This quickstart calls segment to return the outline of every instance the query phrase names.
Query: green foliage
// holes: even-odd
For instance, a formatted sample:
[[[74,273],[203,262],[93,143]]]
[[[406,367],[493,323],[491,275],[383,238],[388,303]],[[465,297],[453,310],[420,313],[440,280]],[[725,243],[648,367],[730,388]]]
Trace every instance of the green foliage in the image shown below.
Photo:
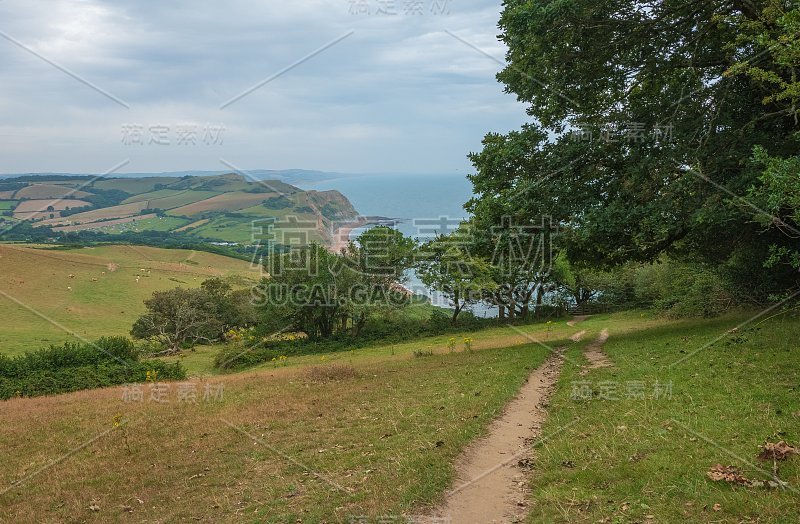
[[[254,292],[262,310],[262,327],[267,331],[280,331],[290,328],[304,332],[311,338],[328,338],[336,334],[350,334],[358,336],[366,323],[376,312],[405,307],[412,299],[397,285],[404,280],[404,272],[411,263],[414,242],[401,234],[388,228],[374,228],[364,233],[341,253],[333,253],[315,243],[286,253],[273,252],[267,261],[267,270],[270,275]]]
[[[278,358],[286,353],[275,347],[262,347],[244,348],[232,345],[226,347],[215,356],[214,363],[214,367],[219,370],[226,371],[251,367],[261,363],[268,362]]]
[[[268,209],[275,210],[287,209],[294,207],[294,203],[289,199],[284,196],[279,196],[270,198],[263,202],[263,206]]]
[[[155,292],[151,298],[145,301],[148,312],[137,320],[132,327],[131,334],[138,339],[155,339],[175,353],[187,345],[190,347],[199,342],[210,342],[221,340],[224,333],[229,329],[246,326],[256,321],[255,310],[250,306],[248,293],[244,291],[234,291],[230,284],[220,278],[213,278],[202,283],[199,289],[176,288],[172,290]]]
[[[482,300],[486,292],[491,292],[497,287],[492,277],[490,265],[483,259],[471,254],[465,241],[465,232],[461,229],[447,235],[443,235],[421,246],[416,265],[418,276],[426,286],[440,292],[447,297],[453,310],[452,323],[456,324],[459,314],[467,307]]]
[[[148,371],[157,371],[160,378],[167,380],[177,380],[186,378],[186,372],[179,363],[169,364],[159,361],[140,361],[137,349],[129,339],[122,337],[100,338],[96,343],[66,343],[62,346],[53,346],[11,358],[0,355],[0,399],[4,400],[17,396],[33,396],[48,395],[135,382],[144,382]]]
[[[282,356],[295,356],[325,354],[354,350],[376,344],[401,343],[405,341],[442,335],[476,331],[509,325],[509,320],[492,318],[479,318],[466,311],[462,312],[457,325],[453,325],[449,311],[429,305],[416,305],[382,314],[370,319],[358,337],[354,337],[345,333],[340,333],[325,339],[308,339],[282,340],[259,345],[228,345],[215,357],[214,366],[218,369],[228,371],[242,369],[269,362]],[[550,316],[545,318],[558,318],[564,314],[563,309],[544,307],[541,312]],[[517,319],[516,324],[525,323]],[[459,343],[464,339],[458,338]]]
[[[597,267],[654,261],[666,253],[724,267],[730,276],[752,274],[751,265],[767,265],[776,257],[790,258],[795,240],[776,227],[764,227],[752,219],[762,213],[742,203],[751,187],[761,187],[763,170],[749,160],[754,148],[762,148],[770,156],[788,160],[798,149],[793,136],[798,130],[797,49],[798,10],[775,0],[755,2],[725,2],[718,0],[696,3],[668,0],[647,4],[630,0],[611,2],[517,0],[505,3],[500,23],[502,40],[507,44],[509,64],[497,77],[526,104],[535,123],[505,135],[487,134],[482,151],[470,156],[477,172],[471,177],[477,197],[467,206],[483,224],[496,225],[503,214],[535,222],[548,215],[560,226],[559,244],[573,263]],[[788,289],[797,283],[797,273],[769,271],[751,292],[753,300],[764,302],[777,289]],[[770,213],[787,223],[786,214]],[[748,287],[748,279],[736,283]]]
[[[723,279],[711,269],[697,264],[683,264],[672,261],[662,261],[662,263],[642,265],[636,268],[633,275],[636,301],[639,305],[653,308],[666,313],[672,317],[714,317],[726,312],[736,305],[734,297]]]

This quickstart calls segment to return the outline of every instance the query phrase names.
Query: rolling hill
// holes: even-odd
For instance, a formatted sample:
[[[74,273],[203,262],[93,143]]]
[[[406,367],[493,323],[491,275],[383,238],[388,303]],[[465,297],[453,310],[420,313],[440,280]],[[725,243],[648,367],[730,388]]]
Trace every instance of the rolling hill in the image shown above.
[[[208,176],[90,177],[86,176],[44,175],[0,179],[0,222],[31,221],[35,227],[47,226],[60,233],[90,230],[113,234],[117,233],[150,231],[173,232],[194,237],[199,241],[252,244],[253,222],[271,218],[278,220],[293,217],[304,223],[314,225],[309,239],[330,244],[336,228],[357,218],[358,214],[346,197],[336,191],[304,191],[281,180],[250,180],[239,174],[230,173]]]
[[[28,245],[0,245],[0,315],[3,319],[3,328],[0,332],[0,353],[7,355],[76,339],[75,335],[90,339],[102,336],[127,334],[133,322],[144,310],[143,301],[151,296],[154,291],[179,287],[197,287],[203,280],[213,277],[231,277],[245,286],[260,279],[260,271],[245,261],[200,251],[155,248],[139,246],[105,245],[96,247],[68,250],[47,248]]]

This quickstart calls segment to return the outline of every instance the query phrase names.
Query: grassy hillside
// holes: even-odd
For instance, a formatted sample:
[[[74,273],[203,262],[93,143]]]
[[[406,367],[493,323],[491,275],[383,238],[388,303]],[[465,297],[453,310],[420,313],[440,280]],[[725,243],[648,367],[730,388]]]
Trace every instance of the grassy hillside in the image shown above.
[[[72,339],[70,332],[91,339],[104,335],[127,334],[133,322],[144,311],[143,301],[155,291],[179,286],[192,287],[213,276],[238,276],[248,279],[256,279],[260,276],[247,262],[203,252],[161,249],[135,246],[106,246],[73,250],[57,250],[15,245],[0,245],[0,316],[3,320],[3,328],[0,332],[0,353],[11,354]]]
[[[740,466],[751,479],[763,476],[756,468],[772,472],[772,464],[755,460],[759,444],[779,437],[797,445],[800,404],[796,394],[800,361],[793,342],[800,334],[798,321],[776,318],[755,328],[724,334],[749,316],[743,314],[710,321],[667,321],[636,313],[595,316],[576,328],[559,322],[474,333],[476,351],[449,353],[441,340],[427,339],[396,346],[377,346],[321,357],[305,357],[241,374],[194,379],[187,384],[198,391],[197,403],[177,401],[178,385],[172,384],[165,402],[152,401],[146,385],[144,401],[123,401],[124,388],[89,391],[49,398],[15,399],[4,403],[0,418],[0,443],[8,452],[0,484],[23,480],[0,496],[6,517],[15,522],[113,520],[248,522],[347,522],[361,514],[376,523],[381,516],[422,514],[440,499],[453,480],[455,458],[469,441],[480,435],[518,389],[529,372],[544,361],[549,351],[528,337],[567,349],[567,357],[543,433],[548,443],[536,447],[534,467],[528,471],[532,488],[530,522],[724,522],[792,523],[800,508],[794,491],[734,487],[708,479],[705,473],[714,462]],[[583,347],[603,329],[610,330],[606,350],[615,367],[580,374]],[[573,399],[574,382],[620,383],[619,400]],[[672,382],[672,396],[654,400],[648,388],[645,399],[625,399],[625,383],[641,381],[651,389],[655,380]],[[796,456],[779,465],[780,477],[794,487],[800,479]],[[338,364],[353,368],[320,381],[308,370]],[[223,384],[219,400],[202,400],[206,385]],[[723,335],[720,340],[677,367],[668,365]],[[578,330],[586,330],[583,342],[572,342],[566,337]],[[411,352],[432,350],[435,355],[415,358]],[[52,460],[75,449],[60,462]]]

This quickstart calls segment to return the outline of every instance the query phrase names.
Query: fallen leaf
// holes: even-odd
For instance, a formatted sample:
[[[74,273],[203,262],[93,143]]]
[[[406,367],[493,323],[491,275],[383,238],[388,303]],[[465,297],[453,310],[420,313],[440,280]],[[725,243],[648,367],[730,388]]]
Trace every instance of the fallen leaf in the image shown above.
[[[764,460],[785,460],[790,455],[799,453],[796,448],[782,440],[776,443],[772,443],[768,442],[760,447],[763,449],[757,458]]]

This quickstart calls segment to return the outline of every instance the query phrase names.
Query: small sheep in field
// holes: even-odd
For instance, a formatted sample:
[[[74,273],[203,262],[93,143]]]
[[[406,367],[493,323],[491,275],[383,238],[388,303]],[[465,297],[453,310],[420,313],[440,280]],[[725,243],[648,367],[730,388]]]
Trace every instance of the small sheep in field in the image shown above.
[[[98,282],[98,279],[96,278],[92,278],[92,280],[90,281],[94,282]]]
[[[74,274],[70,274],[67,276],[71,279],[74,279],[75,277],[75,275]]]
[[[68,291],[72,291],[72,287],[70,286],[68,286],[67,289]]]

